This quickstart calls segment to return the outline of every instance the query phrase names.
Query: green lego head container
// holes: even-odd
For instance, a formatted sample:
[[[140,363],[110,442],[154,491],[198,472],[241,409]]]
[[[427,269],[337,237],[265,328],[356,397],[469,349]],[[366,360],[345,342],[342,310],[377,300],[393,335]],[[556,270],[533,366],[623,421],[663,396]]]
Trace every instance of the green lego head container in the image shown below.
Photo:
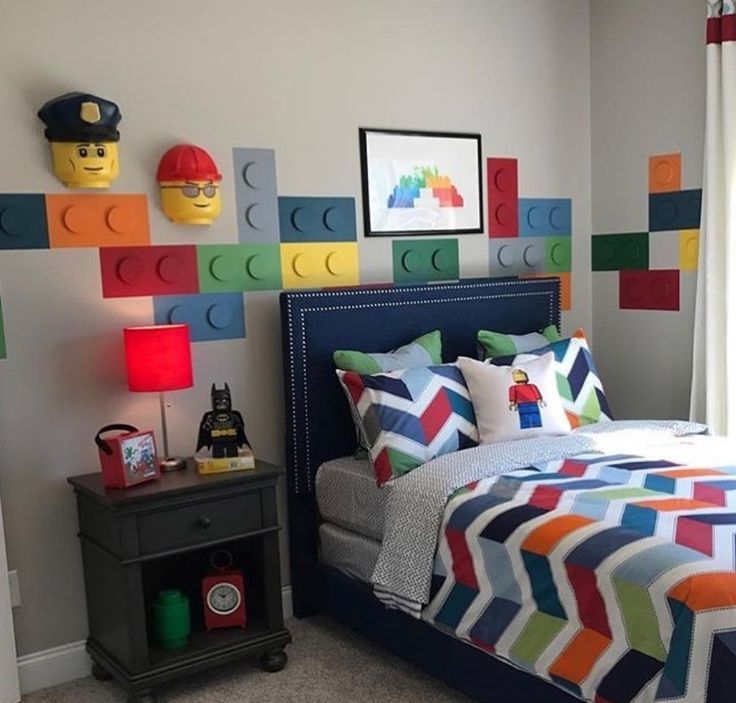
[[[189,600],[185,594],[176,589],[169,589],[159,592],[152,606],[153,620],[153,634],[156,641],[162,649],[170,650],[183,648],[187,645],[188,637],[191,631],[191,625],[189,605]]]

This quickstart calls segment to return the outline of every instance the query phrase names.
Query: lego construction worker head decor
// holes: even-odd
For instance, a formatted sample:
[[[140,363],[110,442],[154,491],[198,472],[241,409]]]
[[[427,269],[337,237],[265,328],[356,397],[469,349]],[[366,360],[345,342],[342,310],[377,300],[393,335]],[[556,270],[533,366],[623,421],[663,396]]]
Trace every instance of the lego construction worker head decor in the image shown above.
[[[195,145],[181,144],[171,148],[163,155],[158,166],[157,177],[160,187],[162,211],[173,222],[179,224],[210,225],[220,215],[221,207],[220,182],[222,178],[213,159],[207,151]]]
[[[37,115],[46,124],[45,136],[50,141],[53,169],[56,176],[68,188],[107,188],[119,175],[118,141],[121,137],[117,127],[121,119],[119,107],[113,102],[88,93],[72,92],[60,96],[46,102]]]

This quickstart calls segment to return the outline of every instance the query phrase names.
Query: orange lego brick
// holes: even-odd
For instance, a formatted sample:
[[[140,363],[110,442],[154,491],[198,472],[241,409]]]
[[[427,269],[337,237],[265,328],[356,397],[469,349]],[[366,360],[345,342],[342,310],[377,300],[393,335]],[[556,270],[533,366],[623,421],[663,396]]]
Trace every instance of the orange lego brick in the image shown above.
[[[649,157],[649,193],[662,192],[671,192],[681,190],[681,153],[671,153],[673,154],[656,155]]]
[[[47,194],[45,198],[50,248],[77,247],[145,246],[150,245],[150,233],[147,200],[145,195],[132,194],[120,195],[74,194]]]

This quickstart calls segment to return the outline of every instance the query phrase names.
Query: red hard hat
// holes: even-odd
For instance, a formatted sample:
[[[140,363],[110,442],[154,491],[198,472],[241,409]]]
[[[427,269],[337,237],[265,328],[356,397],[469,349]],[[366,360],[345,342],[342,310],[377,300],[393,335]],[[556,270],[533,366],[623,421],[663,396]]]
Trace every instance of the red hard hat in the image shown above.
[[[156,176],[158,182],[179,181],[220,181],[222,178],[213,159],[207,151],[195,145],[185,144],[179,144],[166,151],[160,160]]]

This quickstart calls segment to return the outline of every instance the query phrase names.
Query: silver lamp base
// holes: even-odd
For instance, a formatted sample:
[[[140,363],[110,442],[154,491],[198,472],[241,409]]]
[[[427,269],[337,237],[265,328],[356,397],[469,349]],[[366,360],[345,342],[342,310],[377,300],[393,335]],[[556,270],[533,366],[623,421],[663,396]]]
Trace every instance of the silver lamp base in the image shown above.
[[[162,472],[167,472],[181,470],[186,468],[186,462],[184,459],[171,457],[167,457],[160,460],[159,467]]]

